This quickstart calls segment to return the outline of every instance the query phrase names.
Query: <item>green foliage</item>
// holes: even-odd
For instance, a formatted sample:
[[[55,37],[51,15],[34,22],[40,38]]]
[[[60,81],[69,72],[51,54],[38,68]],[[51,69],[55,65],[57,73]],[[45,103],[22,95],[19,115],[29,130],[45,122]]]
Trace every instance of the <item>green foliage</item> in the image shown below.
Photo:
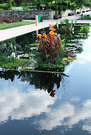
[[[86,15],[82,17],[77,20],[91,20],[91,19],[90,15]]]
[[[58,31],[59,27],[58,22],[56,22],[56,28]]]
[[[27,64],[27,60],[22,59],[24,60],[20,59],[16,59],[12,57],[11,59],[7,57],[7,53],[6,52],[4,53],[0,53],[0,66],[3,68],[11,68],[25,65],[26,62]]]
[[[69,35],[73,33],[74,31],[74,27],[76,24],[76,20],[74,24],[72,20],[70,24],[68,19],[65,19],[61,21],[60,22],[59,26],[56,22],[56,28],[58,32],[58,33],[66,35],[67,33]]]
[[[12,41],[9,38],[8,42],[14,46],[15,43],[18,43],[22,48],[24,54],[28,54],[28,55],[30,59],[29,59],[25,61],[25,59],[13,59],[15,58],[8,59],[6,54],[0,54],[0,65],[3,67],[11,68],[12,67],[16,67],[19,65],[21,66],[23,63],[23,67],[32,67],[36,69],[36,68],[44,70],[52,70],[52,69],[56,71],[61,71],[59,70],[66,68],[64,67],[72,61],[73,61],[76,55],[76,53],[80,53],[83,51],[82,48],[82,44],[80,43],[79,42],[80,39],[84,39],[87,38],[86,33],[87,33],[89,29],[88,30],[89,25],[88,24],[86,28],[86,26],[82,24],[80,25],[76,24],[75,28],[72,21],[70,25],[68,20],[65,20],[60,23],[62,27],[66,26],[66,24],[72,28],[74,33],[71,33],[72,37],[67,33],[66,32],[62,34],[61,33],[63,31],[60,31],[61,37],[60,35],[59,38],[60,40],[57,41],[57,33],[59,33],[60,32],[58,31],[55,32],[52,38],[51,36],[50,38],[49,35],[46,39],[47,34],[42,35],[42,39],[44,40],[38,39],[41,41],[37,44],[39,48],[39,43],[43,45],[41,46],[44,47],[39,49],[41,50],[30,50],[31,46],[35,48],[35,47],[33,44],[36,39],[36,43],[37,42],[36,37],[36,32],[34,32],[31,34],[24,35],[17,37],[14,39],[12,39]],[[57,50],[54,44],[53,46],[53,44],[54,40],[57,46],[57,42],[60,41],[61,41],[61,49],[60,54],[58,47]],[[49,29],[49,28],[45,29],[44,30],[45,32],[49,34]],[[48,44],[45,44],[45,39],[46,41],[48,37],[49,40],[46,43]],[[41,30],[38,32],[43,34],[43,30]],[[58,30],[59,30],[59,26],[57,22],[57,24]],[[54,28],[50,29],[52,30],[53,29],[54,31]],[[1,45],[6,43],[4,42]],[[51,49],[51,46],[54,47]],[[53,38],[52,43],[51,40]],[[52,50],[53,51],[53,55],[52,54]],[[52,56],[52,58],[51,60],[51,57],[49,56]],[[40,54],[43,53],[42,55]],[[48,29],[48,33],[47,31]],[[84,31],[85,29],[85,33]],[[11,42],[9,42],[10,40]],[[32,45],[31,43],[32,41]],[[50,43],[51,45],[50,47]],[[75,55],[74,53],[75,51]],[[41,38],[41,35],[40,36]]]
[[[43,35],[38,34],[40,35],[38,35],[39,39],[39,46],[37,43],[37,47],[39,51],[36,55],[38,55],[35,58],[37,62],[37,67],[42,68],[52,69],[57,68],[63,68],[66,63],[67,62],[63,61],[63,57],[65,56],[65,50],[64,52],[65,45],[64,40],[61,40],[60,34],[56,35],[55,34],[53,31],[55,31],[55,30],[51,24],[49,30],[51,30],[46,36],[45,32]],[[42,35],[45,38],[41,38]],[[54,33],[53,34],[53,35],[50,34]],[[57,25],[58,27],[58,24]]]
[[[28,10],[29,8],[29,6],[23,6],[23,10]]]
[[[65,45],[64,39],[62,40],[61,41],[62,53],[64,51]]]
[[[0,9],[7,10],[9,8],[9,4],[7,3],[3,3],[1,4],[0,5]]]
[[[30,1],[33,3],[27,3],[28,0],[7,0],[9,1],[5,0],[0,0],[0,3],[3,3],[8,2],[8,8],[9,8],[11,9],[12,5],[15,6],[23,6],[24,10],[26,6],[26,8],[27,10],[29,6],[33,5],[37,5],[37,8],[40,8],[40,4],[45,4],[47,9],[59,10],[57,11],[61,12],[63,10],[69,9],[69,8],[73,10],[78,8],[82,8],[82,6],[91,6],[91,0],[64,0],[66,1],[60,0],[54,0],[56,1],[52,0],[45,0],[47,1],[43,0],[38,0]],[[7,8],[5,9],[6,11],[7,9]]]
[[[65,66],[69,64],[69,62],[73,60],[75,58],[69,57],[68,58],[65,56],[66,52],[64,51],[65,52],[61,52],[59,56],[56,57],[56,61],[55,62],[51,62],[48,60],[44,62],[38,54],[36,58],[37,63],[36,64],[36,68],[50,70],[54,70],[57,71],[55,70],[60,71],[63,69],[64,69]]]
[[[50,59],[50,62],[55,61],[55,60],[58,54],[59,55],[61,51],[61,42],[60,35],[55,36],[54,30],[55,32],[55,30],[52,26],[51,24],[49,30],[51,30],[46,36],[46,33],[43,34],[43,38],[42,39],[40,34],[38,34],[39,40],[39,45],[37,45],[38,51],[39,49],[40,56],[43,60],[44,61],[49,61]]]
[[[91,6],[91,0],[84,0],[84,4],[87,6]]]
[[[22,8],[24,6],[32,6],[32,3],[21,3]]]
[[[89,32],[90,28],[88,25],[89,24],[85,24],[81,26],[80,31],[80,32],[87,33]]]
[[[2,8],[0,8],[0,12],[3,11],[5,10]]]
[[[78,7],[78,5],[74,2],[70,3],[69,9],[70,8],[72,10],[79,8]]]
[[[11,11],[12,5],[11,1],[13,0],[8,0],[9,8]]]
[[[57,10],[58,8],[57,4],[56,6],[55,3],[54,3],[47,5],[47,7],[48,9]]]

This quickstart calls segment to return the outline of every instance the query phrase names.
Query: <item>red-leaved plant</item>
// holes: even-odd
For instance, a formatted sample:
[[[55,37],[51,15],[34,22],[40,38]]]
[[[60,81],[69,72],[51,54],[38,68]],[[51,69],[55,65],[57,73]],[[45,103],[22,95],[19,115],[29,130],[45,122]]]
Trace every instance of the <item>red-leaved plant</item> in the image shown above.
[[[49,24],[50,28],[49,27],[50,32],[48,34],[44,33],[43,35],[39,34],[38,35],[37,37],[39,38],[39,46],[37,43],[36,45],[39,51],[41,57],[43,61],[51,60],[49,61],[51,62],[55,61],[58,55],[60,55],[61,49],[61,43],[60,34],[59,34],[56,36],[54,32],[55,30],[53,27],[53,25]]]

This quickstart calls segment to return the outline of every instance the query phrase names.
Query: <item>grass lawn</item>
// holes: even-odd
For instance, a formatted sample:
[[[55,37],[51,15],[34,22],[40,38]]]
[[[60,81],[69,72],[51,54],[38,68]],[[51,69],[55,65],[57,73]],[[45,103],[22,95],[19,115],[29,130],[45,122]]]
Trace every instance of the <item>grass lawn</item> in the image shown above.
[[[20,21],[22,22],[10,23],[1,23],[0,26],[1,31],[2,30],[15,27],[26,25],[34,24],[36,22],[32,21]]]

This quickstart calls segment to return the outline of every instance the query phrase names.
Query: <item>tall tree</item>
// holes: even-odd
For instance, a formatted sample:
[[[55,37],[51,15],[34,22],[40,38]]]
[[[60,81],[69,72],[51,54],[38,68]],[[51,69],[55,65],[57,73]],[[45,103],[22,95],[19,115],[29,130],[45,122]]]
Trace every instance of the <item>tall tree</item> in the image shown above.
[[[45,4],[44,0],[34,0],[34,1],[37,5],[37,9],[40,10],[40,4]]]
[[[13,8],[12,7],[12,0],[10,0],[8,1],[9,5],[9,9]]]

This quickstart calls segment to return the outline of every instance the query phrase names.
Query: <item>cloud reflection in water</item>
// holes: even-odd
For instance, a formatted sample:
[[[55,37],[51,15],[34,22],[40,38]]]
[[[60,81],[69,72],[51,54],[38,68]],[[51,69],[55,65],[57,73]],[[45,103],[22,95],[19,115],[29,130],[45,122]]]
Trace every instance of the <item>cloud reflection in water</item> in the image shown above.
[[[42,91],[38,90],[34,91],[35,90],[30,89],[26,92],[23,92],[14,87],[8,87],[10,88],[6,88],[2,91],[0,91],[0,122],[3,122],[8,120],[9,116],[10,116],[12,120],[15,119],[23,119],[27,117],[31,117],[35,115],[39,115],[43,112],[47,112],[51,109],[47,107],[49,106],[47,105],[51,105],[55,103],[54,102],[56,98],[55,96],[55,98],[51,98],[46,91]]]
[[[41,119],[38,123],[39,125],[39,129],[42,130],[51,130],[56,127],[59,126],[66,126],[66,131],[68,126],[68,129],[74,128],[72,127],[77,124],[81,121],[83,122],[82,129],[91,132],[91,121],[90,123],[91,117],[91,99],[90,99],[84,102],[78,107],[77,108],[76,104],[74,104],[67,102],[61,103],[63,104],[58,107],[54,109],[52,109],[46,114],[46,118],[45,119]],[[80,100],[76,101],[79,102],[79,101]]]
[[[66,130],[68,127],[68,130],[72,128],[73,128],[74,125],[79,123],[81,121],[83,122],[82,129],[82,130],[86,130],[90,132],[91,132],[91,99],[86,100],[85,102],[81,103],[81,100],[77,97],[72,98],[69,102],[61,102],[56,108],[52,108],[52,107],[48,105],[52,105],[55,104],[56,100],[57,97],[51,98],[46,91],[40,91],[39,89],[35,91],[31,89],[30,88],[27,92],[23,92],[17,88],[13,87],[9,87],[11,88],[2,89],[4,90],[0,91],[0,123],[8,121],[8,120],[10,116],[11,120],[20,120],[26,118],[28,118],[34,116],[38,116],[42,113],[45,112],[45,118],[39,118],[35,123],[35,119],[33,123],[39,126],[39,130],[51,130],[56,127],[59,126],[66,126]],[[79,104],[79,106],[76,105],[76,102],[80,103]]]

